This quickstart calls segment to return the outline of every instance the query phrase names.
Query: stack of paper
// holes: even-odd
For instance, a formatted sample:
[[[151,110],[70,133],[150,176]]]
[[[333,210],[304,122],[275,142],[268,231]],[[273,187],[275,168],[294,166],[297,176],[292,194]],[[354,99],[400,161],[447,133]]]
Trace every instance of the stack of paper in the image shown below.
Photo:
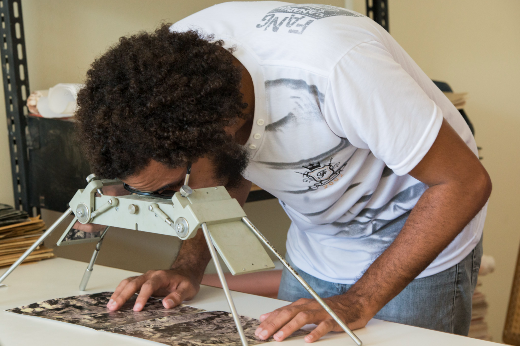
[[[28,215],[25,211],[17,210],[10,206],[6,204],[0,204],[0,227],[21,222],[29,221]]]
[[[24,218],[21,222],[8,224],[4,226],[0,226],[0,267],[11,265],[42,235],[45,229],[45,223],[39,217]],[[52,250],[41,245],[32,252],[24,261],[24,263],[54,257]]]

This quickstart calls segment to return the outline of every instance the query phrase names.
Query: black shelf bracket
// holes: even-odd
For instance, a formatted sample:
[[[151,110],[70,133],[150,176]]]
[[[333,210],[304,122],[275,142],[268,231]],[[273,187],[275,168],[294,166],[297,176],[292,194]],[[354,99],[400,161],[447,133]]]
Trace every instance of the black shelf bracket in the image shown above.
[[[367,16],[369,17],[382,26],[385,30],[389,32],[389,27],[388,4],[388,0],[366,0]]]
[[[32,207],[30,201],[28,155],[26,132],[27,128],[26,116],[27,112],[26,101],[30,91],[28,78],[27,59],[25,44],[21,0],[1,0],[0,5],[2,42],[0,48],[6,111],[9,140],[15,208],[24,210],[32,215]]]

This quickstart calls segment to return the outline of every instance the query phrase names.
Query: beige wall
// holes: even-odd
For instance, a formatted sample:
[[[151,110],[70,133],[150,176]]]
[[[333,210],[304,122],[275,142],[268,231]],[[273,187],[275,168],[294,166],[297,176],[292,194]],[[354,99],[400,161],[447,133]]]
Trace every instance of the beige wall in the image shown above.
[[[438,0],[428,1],[406,0],[390,0],[390,29],[392,34],[432,79],[447,81],[457,91],[468,91],[470,96],[466,111],[475,125],[477,142],[482,148],[483,163],[492,177],[494,188],[489,207],[484,239],[485,253],[493,255],[497,262],[497,272],[483,279],[483,288],[490,303],[490,313],[488,320],[495,341],[500,341],[520,236],[515,216],[520,205],[520,187],[517,181],[520,170],[519,151],[520,112],[517,101],[520,88],[520,23],[517,19],[520,14],[520,0]],[[174,21],[214,3],[213,1],[191,1],[156,0],[147,2],[131,0],[78,1],[56,0],[23,0],[31,89],[44,89],[59,82],[80,82],[90,62],[121,36],[141,30],[152,30],[160,21]],[[131,250],[142,240],[140,235],[115,235],[111,246],[107,240],[104,251],[120,254],[119,247],[125,252],[111,262],[100,257],[101,262],[109,262],[121,267],[130,265],[142,271],[147,260],[155,265],[166,265],[173,257],[167,253],[174,245],[153,237],[151,244],[137,254]],[[257,222],[264,222],[264,214],[273,213],[277,216],[274,222],[265,226],[282,245],[288,221],[280,213],[275,201],[250,205],[248,212],[257,214]],[[12,204],[12,194],[6,128],[0,125],[0,202]],[[365,13],[364,0],[346,0],[357,12]],[[337,0],[322,2],[340,6],[345,2]],[[91,248],[86,248],[82,259],[88,258]],[[5,108],[2,103],[0,110],[2,120]]]
[[[488,322],[495,341],[500,341],[506,312],[520,238],[519,225],[516,221],[520,204],[520,186],[518,182],[520,170],[520,107],[518,94],[520,90],[520,20],[520,0],[441,0],[427,1],[405,0],[389,0],[390,32],[419,65],[431,78],[448,82],[455,91],[464,91],[469,93],[470,98],[465,109],[475,127],[477,144],[482,147],[483,163],[492,178],[493,186],[485,228],[484,243],[484,253],[494,256],[496,260],[496,272],[482,279],[484,291],[490,304]]]

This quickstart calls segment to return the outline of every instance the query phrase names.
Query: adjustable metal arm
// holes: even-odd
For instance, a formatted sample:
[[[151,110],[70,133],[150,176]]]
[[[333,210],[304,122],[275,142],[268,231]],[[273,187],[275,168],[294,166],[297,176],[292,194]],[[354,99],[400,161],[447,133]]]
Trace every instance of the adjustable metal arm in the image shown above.
[[[316,300],[354,341],[357,345],[361,346],[362,342],[350,329],[319,296],[305,280],[298,274],[270,243],[259,231],[251,222],[246,216],[242,220],[255,234],[275,255],[289,271]]]

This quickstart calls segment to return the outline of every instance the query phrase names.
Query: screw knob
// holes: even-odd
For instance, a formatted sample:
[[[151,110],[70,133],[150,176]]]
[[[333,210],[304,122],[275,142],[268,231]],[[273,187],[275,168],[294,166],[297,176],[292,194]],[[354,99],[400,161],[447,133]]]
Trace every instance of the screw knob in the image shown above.
[[[185,185],[183,185],[180,189],[180,193],[183,197],[187,197],[193,193],[193,191],[189,186]]]
[[[128,210],[130,214],[137,214],[138,210],[139,209],[137,205],[131,204],[128,206]]]
[[[92,174],[88,175],[86,179],[87,183],[89,183],[97,177],[94,173],[90,173]]]
[[[85,224],[89,222],[90,220],[90,213],[89,209],[85,204],[81,203],[77,205],[77,206],[75,214],[77,218],[80,223]]]
[[[189,230],[189,225],[186,219],[182,217],[181,217],[177,219],[174,224],[174,228],[177,234],[180,238],[182,238],[186,236]]]

